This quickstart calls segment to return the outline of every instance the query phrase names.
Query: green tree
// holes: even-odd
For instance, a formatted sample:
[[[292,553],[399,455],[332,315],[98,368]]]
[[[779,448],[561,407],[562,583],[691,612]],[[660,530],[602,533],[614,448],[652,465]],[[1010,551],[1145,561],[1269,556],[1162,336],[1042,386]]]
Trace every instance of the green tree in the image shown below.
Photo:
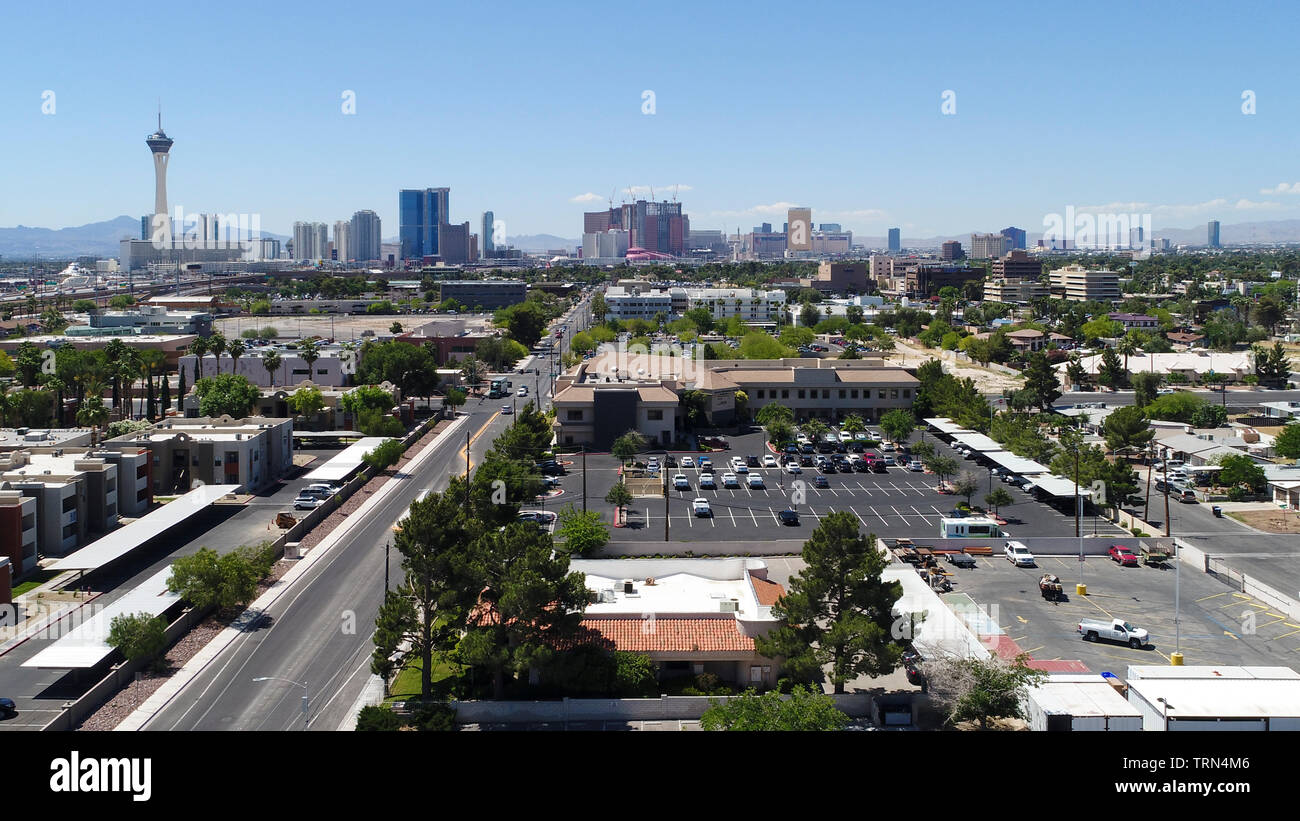
[[[855,435],[865,430],[866,426],[862,418],[857,414],[849,414],[841,423],[841,430],[848,432]]]
[[[99,393],[92,392],[81,404],[77,412],[77,424],[92,428],[92,447],[97,444],[97,435],[99,428],[108,422],[109,411],[104,405],[102,395],[102,386],[98,386]]]
[[[1023,718],[1022,700],[1026,689],[1044,681],[1047,674],[1027,666],[1027,655],[1023,654],[1012,663],[997,658],[983,659],[975,657],[942,659],[924,662],[921,668],[926,677],[931,698],[947,710],[949,723],[955,724],[966,721],[978,721],[982,729],[988,730],[990,720],[1002,718]]]
[[[269,575],[275,556],[270,542],[264,542],[257,546],[246,546],[222,555],[206,547],[191,555],[175,559],[172,564],[172,573],[167,582],[168,591],[179,595],[202,611],[212,606],[224,611],[247,605],[255,596],[258,583]]]
[[[249,415],[260,396],[260,389],[244,376],[233,374],[220,374],[213,377],[208,377],[198,380],[194,387],[195,393],[199,400],[199,411],[202,416],[213,417],[228,415],[234,418],[242,418]]]
[[[152,616],[145,612],[130,614],[121,614],[112,618],[107,643],[121,652],[128,661],[147,660],[156,658],[165,650],[167,643],[165,632],[167,624],[164,618]]]
[[[953,482],[952,488],[954,493],[964,497],[968,506],[972,495],[978,490],[979,484],[977,477],[970,473],[964,473]]]
[[[1238,487],[1247,489],[1252,493],[1262,493],[1267,487],[1267,478],[1261,466],[1248,456],[1244,455],[1225,455],[1219,462],[1222,468],[1219,478],[1220,486],[1234,488]]]
[[[382,471],[394,464],[400,459],[404,450],[400,441],[390,438],[381,443],[369,452],[363,455],[363,461],[376,472]]]
[[[1045,353],[1040,351],[1030,354],[1027,367],[1024,372],[1025,389],[1033,399],[1034,405],[1039,411],[1047,411],[1061,395],[1060,386],[1055,370],[1049,362]]]
[[[701,715],[700,728],[707,731],[832,731],[845,729],[849,722],[849,717],[837,708],[832,698],[809,687],[796,687],[787,698],[775,690],[761,695],[751,690],[722,702],[717,699],[710,699],[711,706]]]
[[[1154,431],[1141,407],[1135,405],[1117,408],[1106,417],[1103,427],[1107,447],[1113,451],[1132,450],[1143,450],[1154,436]]]
[[[325,405],[322,392],[316,387],[310,385],[298,388],[288,399],[287,405],[299,416],[305,419],[310,419],[322,410]]]
[[[1102,353],[1096,381],[1103,386],[1116,389],[1124,387],[1127,381],[1127,371],[1123,366],[1116,351],[1111,348],[1107,348]]]
[[[611,447],[611,453],[625,463],[646,447],[647,441],[645,437],[636,430],[629,430],[614,441]]]
[[[794,419],[793,412],[789,407],[771,402],[758,409],[755,415],[755,421],[762,426],[767,427],[778,421],[788,424],[792,424]]]
[[[609,541],[609,529],[602,520],[599,513],[595,511],[579,511],[570,504],[559,512],[555,535],[570,555],[587,556],[593,553]]]
[[[1275,437],[1274,446],[1275,453],[1280,457],[1294,459],[1300,458],[1300,423],[1294,422],[1288,422]]]
[[[392,709],[384,705],[366,705],[359,713],[357,717],[356,731],[382,731],[387,732],[398,731],[402,725],[402,721]]]
[[[226,352],[228,343],[224,335],[218,331],[213,331],[207,338],[206,343],[207,351],[213,353],[215,357],[215,368],[218,375],[221,373],[221,355]]]
[[[939,482],[940,487],[943,486],[945,477],[953,475],[956,471],[958,467],[958,461],[953,457],[936,453],[927,459],[923,459],[923,464],[931,473],[935,474]]]
[[[998,514],[1000,507],[1013,504],[1014,500],[1010,493],[1003,488],[999,487],[984,496],[984,500],[987,507],[992,508],[995,516]]]
[[[633,498],[629,490],[624,482],[620,480],[613,485],[605,497],[606,502],[615,506],[620,515],[631,502]]]
[[[797,682],[820,682],[823,667],[830,665],[830,678],[836,693],[843,693],[846,682],[858,676],[880,676],[897,668],[902,650],[891,635],[892,607],[902,594],[902,585],[880,578],[887,561],[877,548],[874,534],[862,536],[857,516],[845,510],[825,515],[801,551],[806,566],[790,580],[790,591],[779,599],[771,611],[779,625],[766,636],[754,639],[760,656],[785,658],[785,668]]]
[[[740,358],[761,360],[776,359],[793,356],[794,351],[765,332],[759,331],[751,331],[742,336],[740,344]]]
[[[1289,358],[1279,341],[1270,349],[1257,345],[1252,347],[1255,374],[1258,378],[1260,385],[1269,388],[1279,388],[1284,387],[1290,377],[1291,370]]]
[[[1156,399],[1160,387],[1164,380],[1161,374],[1153,372],[1138,372],[1130,375],[1130,383],[1135,393],[1134,406],[1144,408]]]
[[[33,343],[29,341],[24,341],[18,345],[14,359],[23,387],[29,388],[36,384],[42,366],[43,356],[39,348]]]
[[[94,301],[89,299],[79,299],[74,301],[72,309],[77,312],[92,313],[98,309]]]
[[[399,438],[405,435],[406,429],[402,422],[392,415],[373,408],[363,408],[357,416],[357,429],[366,436],[377,436],[393,438]]]
[[[903,409],[895,409],[887,412],[882,416],[879,424],[881,430],[892,442],[905,443],[916,427],[916,422],[910,411]]]
[[[341,396],[339,400],[339,405],[345,412],[355,416],[367,409],[378,410],[384,412],[390,411],[393,407],[395,401],[392,394],[374,385],[359,385]]]

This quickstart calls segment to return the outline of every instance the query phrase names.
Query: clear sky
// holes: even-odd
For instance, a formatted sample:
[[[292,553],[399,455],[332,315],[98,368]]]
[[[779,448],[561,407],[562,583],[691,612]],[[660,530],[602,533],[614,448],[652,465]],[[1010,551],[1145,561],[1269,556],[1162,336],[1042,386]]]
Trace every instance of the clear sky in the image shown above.
[[[164,128],[173,140],[169,201],[190,211],[260,213],[264,230],[287,234],[294,220],[335,221],[367,207],[381,214],[384,236],[396,235],[398,189],[450,186],[452,217],[478,231],[480,212],[492,208],[511,234],[581,235],[581,213],[626,198],[629,185],[671,197],[674,184],[695,228],[746,229],[764,220],[781,224],[787,205],[809,205],[815,222],[839,222],[858,233],[881,234],[895,224],[912,238],[1016,226],[1041,232],[1045,215],[1073,206],[1152,213],[1155,228],[1300,217],[1300,60],[1295,42],[1300,6],[1243,2],[1105,3],[861,3],[676,2],[632,3],[235,2],[121,6],[52,1],[7,4],[0,68],[0,225],[63,227],[152,210],[152,168],[145,143],[161,97]],[[345,90],[355,91],[356,114],[341,113]],[[1256,114],[1242,114],[1244,90],[1254,91]],[[946,90],[955,92],[956,114],[941,113]],[[655,114],[642,114],[645,90],[654,91]],[[44,91],[54,91],[54,114],[42,114]]]

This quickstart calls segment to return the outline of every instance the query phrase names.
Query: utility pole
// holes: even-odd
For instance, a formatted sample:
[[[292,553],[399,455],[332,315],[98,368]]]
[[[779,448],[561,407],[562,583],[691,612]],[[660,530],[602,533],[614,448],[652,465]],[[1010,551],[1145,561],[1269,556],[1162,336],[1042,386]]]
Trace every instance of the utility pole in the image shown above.
[[[389,578],[391,540],[387,540],[385,546],[385,592],[388,593],[390,589]]]
[[[1168,469],[1168,458],[1165,457],[1163,466],[1164,486],[1164,502],[1165,512],[1164,519],[1165,537],[1170,537],[1170,523],[1169,496]]]
[[[467,510],[470,504],[470,434],[467,426],[466,435],[466,442],[465,446],[466,460],[465,483],[466,483],[465,494],[465,502]]]
[[[664,541],[669,542],[669,526],[670,522],[669,503],[669,498],[667,480],[667,470],[661,467],[662,477],[662,486],[665,505],[665,532]]]
[[[581,446],[582,464],[582,494],[583,512],[587,513],[587,473],[585,453],[585,444]]]
[[[1148,464],[1148,476],[1143,521],[1149,521],[1149,506],[1150,500],[1151,480],[1153,472],[1153,465]],[[1154,459],[1154,448],[1155,446],[1154,439],[1149,442],[1148,455],[1148,463]]]

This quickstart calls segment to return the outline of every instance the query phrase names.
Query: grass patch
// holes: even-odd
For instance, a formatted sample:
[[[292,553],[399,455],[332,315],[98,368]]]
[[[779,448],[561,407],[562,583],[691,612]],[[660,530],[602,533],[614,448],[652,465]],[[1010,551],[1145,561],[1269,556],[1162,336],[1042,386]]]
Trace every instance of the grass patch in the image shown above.
[[[399,672],[392,685],[387,701],[405,701],[419,698],[421,694],[421,678],[422,662],[418,657],[412,659],[408,665]],[[435,696],[441,689],[438,684],[445,681],[449,683],[458,676],[458,671],[453,665],[434,657],[433,662],[432,680]]]
[[[37,570],[25,580],[12,588],[12,595],[15,597],[23,594],[42,585],[60,575],[62,571],[44,570]]]

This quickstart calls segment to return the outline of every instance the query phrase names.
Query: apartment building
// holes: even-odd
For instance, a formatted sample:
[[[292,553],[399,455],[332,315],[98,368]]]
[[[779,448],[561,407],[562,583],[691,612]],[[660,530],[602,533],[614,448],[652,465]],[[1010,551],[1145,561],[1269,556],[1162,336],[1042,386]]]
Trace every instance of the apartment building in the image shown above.
[[[1014,280],[1000,279],[992,279],[984,283],[983,301],[1017,305],[1028,305],[1033,299],[1049,297],[1051,293],[1049,286],[1034,279],[1018,279]]]
[[[249,417],[237,420],[229,417],[201,418],[170,418],[150,428],[104,442],[106,448],[122,451],[148,450],[152,470],[151,476],[154,494],[184,493],[191,489],[195,483],[241,485],[245,492],[256,492],[272,483],[292,467],[292,418]]]
[[[656,315],[673,316],[675,313],[672,294],[667,290],[612,286],[606,290],[604,295],[608,311],[606,318],[613,318],[622,321],[633,319],[653,320]]]
[[[0,491],[0,559],[8,558],[14,578],[36,569],[38,556],[38,532],[36,524],[37,500],[34,496],[27,496],[20,490],[4,489]],[[8,588],[0,577],[0,592],[8,592]]]
[[[1087,269],[1077,264],[1050,271],[1050,286],[1052,295],[1071,301],[1090,301],[1115,302],[1121,299],[1119,284],[1119,272],[1096,269]]]
[[[707,308],[715,319],[724,321],[734,316],[751,323],[778,322],[785,308],[786,294],[783,290],[762,291],[755,289],[727,288],[701,288],[697,289],[685,289],[688,309]]]
[[[219,359],[215,354],[204,355],[197,374],[199,378],[234,373],[245,377],[254,384],[263,387],[278,385],[293,385],[309,380],[318,386],[338,387],[347,384],[350,374],[346,372],[344,348],[340,345],[321,345],[317,350],[318,358],[309,365],[296,347],[274,345],[247,348],[237,362],[226,352]],[[191,354],[186,354],[178,359],[178,366],[186,371],[187,378],[195,377],[198,358]],[[277,351],[281,359],[280,366],[272,373],[264,367],[263,354],[271,350]],[[196,380],[191,379],[188,384],[193,385]]]

